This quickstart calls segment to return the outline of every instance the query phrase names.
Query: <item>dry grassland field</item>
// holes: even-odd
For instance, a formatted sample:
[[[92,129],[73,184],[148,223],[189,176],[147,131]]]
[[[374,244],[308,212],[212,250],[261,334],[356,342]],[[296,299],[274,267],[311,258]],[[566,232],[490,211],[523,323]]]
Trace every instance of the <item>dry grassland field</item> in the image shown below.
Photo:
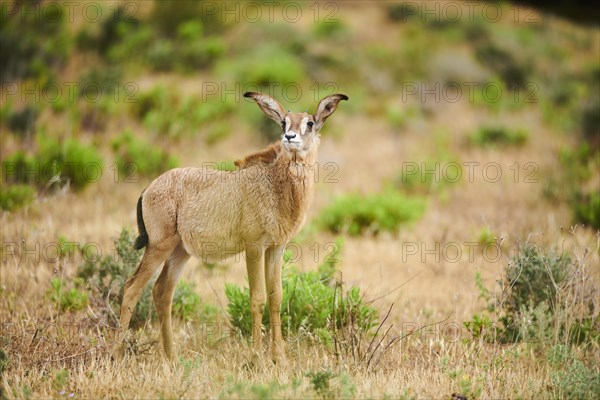
[[[192,398],[247,399],[600,399],[600,35],[598,6],[579,2],[396,1],[256,2],[116,0],[112,1],[1,1],[0,294],[0,399]],[[173,298],[173,360],[165,358],[150,282],[135,310],[128,335],[119,335],[123,287],[144,253],[132,247],[137,234],[136,205],[142,191],[162,173],[177,166],[235,171],[234,162],[282,139],[282,129],[242,94],[248,91],[267,93],[293,112],[314,114],[319,100],[336,92],[348,95],[322,129],[317,163],[311,166],[315,192],[303,229],[287,245],[283,265],[282,331],[286,343],[283,358],[271,361],[268,306],[260,335],[261,352],[252,338],[248,277],[244,253],[229,259],[187,261]],[[231,204],[232,198],[225,196],[209,203],[214,211]]]

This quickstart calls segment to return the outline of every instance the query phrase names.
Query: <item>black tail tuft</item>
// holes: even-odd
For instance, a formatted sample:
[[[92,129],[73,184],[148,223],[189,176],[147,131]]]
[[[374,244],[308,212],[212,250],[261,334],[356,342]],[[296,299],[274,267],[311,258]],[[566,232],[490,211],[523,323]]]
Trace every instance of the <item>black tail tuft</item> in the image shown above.
[[[138,226],[139,234],[135,241],[134,247],[136,250],[140,250],[148,244],[148,236],[145,225],[143,217],[142,206],[142,196],[140,196],[137,205],[137,222]]]

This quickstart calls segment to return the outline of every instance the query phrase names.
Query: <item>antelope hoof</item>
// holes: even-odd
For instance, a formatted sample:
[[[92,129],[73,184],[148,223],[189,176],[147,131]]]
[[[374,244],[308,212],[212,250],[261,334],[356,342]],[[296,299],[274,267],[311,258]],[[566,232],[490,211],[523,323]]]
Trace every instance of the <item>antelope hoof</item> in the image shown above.
[[[271,358],[274,364],[280,365],[284,365],[287,364],[287,359],[285,349],[285,345],[282,343],[273,343],[271,349]]]

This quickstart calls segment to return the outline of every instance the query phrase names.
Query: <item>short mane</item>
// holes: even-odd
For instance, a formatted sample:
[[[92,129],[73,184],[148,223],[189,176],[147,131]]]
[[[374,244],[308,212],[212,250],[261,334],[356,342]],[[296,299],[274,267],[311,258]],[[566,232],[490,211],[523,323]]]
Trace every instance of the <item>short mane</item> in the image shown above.
[[[241,160],[237,160],[234,162],[235,166],[239,169],[243,169],[261,163],[265,164],[269,164],[273,162],[278,156],[282,149],[281,141],[270,145],[265,149],[247,156]]]

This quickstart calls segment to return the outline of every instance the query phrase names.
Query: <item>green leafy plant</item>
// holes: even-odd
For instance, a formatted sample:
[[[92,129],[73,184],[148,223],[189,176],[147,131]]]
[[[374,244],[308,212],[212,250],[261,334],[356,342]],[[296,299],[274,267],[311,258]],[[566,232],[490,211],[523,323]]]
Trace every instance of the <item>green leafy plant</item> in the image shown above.
[[[139,94],[137,103],[133,105],[132,109],[134,116],[141,120],[152,133],[178,138],[185,134],[190,135],[200,130],[208,130],[207,141],[212,144],[225,137],[227,133],[223,124],[224,119],[233,111],[235,104],[232,97],[208,99],[206,101],[194,96],[181,97],[175,93],[168,91],[164,86],[157,86],[150,90]]]
[[[115,255],[109,254],[99,258],[91,254],[83,254],[85,262],[78,268],[78,277],[86,281],[94,302],[100,306],[100,311],[104,313],[107,319],[115,318],[119,312],[122,301],[123,289],[126,281],[132,274],[139,264],[143,251],[134,249],[135,234],[124,228],[114,243],[115,249]],[[173,316],[186,321],[197,321],[201,319],[213,319],[216,315],[216,307],[203,303],[198,295],[194,290],[194,284],[181,280],[175,289],[172,308]],[[144,290],[132,318],[131,326],[134,328],[142,326],[147,320],[155,318],[151,289],[154,282],[150,282]]]
[[[351,398],[355,395],[355,386],[346,374],[337,374],[328,369],[318,371],[310,371],[305,374],[309,379],[312,388],[317,395],[322,399]]]
[[[200,297],[195,290],[195,286],[190,282],[184,280],[180,280],[175,290],[172,305],[172,310],[173,316],[187,322],[201,320],[214,320],[218,309],[212,305],[203,303]]]
[[[103,164],[102,158],[95,148],[84,144],[74,139],[67,139],[62,142],[56,139],[39,135],[37,139],[38,149],[31,157],[22,152],[15,152],[2,162],[3,176],[9,183],[25,183],[44,188],[57,188],[69,184],[76,190],[80,190],[99,179]]]
[[[344,34],[347,30],[346,26],[341,20],[329,21],[327,19],[323,19],[314,24],[313,29],[314,35],[319,38],[332,38],[339,37]]]
[[[58,392],[65,388],[68,384],[70,379],[70,374],[68,369],[63,368],[55,372],[52,384],[53,388]]]
[[[586,195],[580,194],[572,200],[572,208],[575,220],[584,224],[586,224],[596,229],[600,229],[600,194],[597,192]]]
[[[483,228],[482,228],[477,238],[477,242],[478,242],[480,246],[487,246],[492,245],[496,242],[496,238],[494,234],[490,229],[489,227],[485,227]]]
[[[585,273],[585,268],[565,254],[546,253],[526,242],[505,268],[505,279],[501,280],[501,294],[494,296],[484,287],[479,274],[476,275],[476,284],[480,291],[481,298],[488,302],[486,310],[473,316],[472,320],[465,322],[465,326],[473,333],[473,337],[504,342],[526,342],[541,345],[548,342],[577,344],[597,342],[600,337],[600,327],[594,317],[594,306],[593,299],[596,294],[596,288],[584,288],[581,274]]]
[[[3,117],[3,121],[11,131],[23,137],[27,134],[35,133],[36,123],[40,113],[38,108],[30,104],[25,105],[20,111],[12,110],[9,102],[2,111]]]
[[[552,369],[551,374],[552,390],[556,398],[575,399],[589,399],[596,398],[600,390],[600,374],[595,367],[589,367],[575,355],[571,347],[562,344],[551,347],[546,353],[546,358]]]
[[[36,194],[35,190],[31,186],[18,184],[16,185],[6,185],[0,186],[0,207],[2,210],[11,211],[24,207],[30,204],[35,200]]]
[[[317,271],[301,272],[295,267],[289,265],[290,253],[286,254],[284,258],[283,289],[283,297],[281,314],[282,322],[282,332],[286,335],[297,334],[301,332],[312,334],[315,338],[327,341],[330,332],[352,323],[356,324],[359,330],[367,332],[374,326],[377,320],[377,311],[364,301],[359,288],[353,287],[343,294],[340,286],[331,286],[332,278],[338,261],[335,251],[326,262]],[[230,323],[245,336],[250,335],[252,322],[250,311],[250,300],[248,288],[242,288],[232,284],[227,284],[225,290],[228,301],[227,309],[229,316]],[[269,311],[263,313],[263,322],[264,326],[269,326]]]
[[[406,196],[396,191],[388,190],[381,193],[365,196],[357,194],[351,194],[340,197],[324,209],[319,218],[319,226],[334,233],[346,232],[351,235],[358,235],[368,232],[376,234],[383,231],[396,232],[400,226],[419,219],[425,211],[426,202],[419,198]]]
[[[597,170],[600,166],[600,150],[594,150],[584,142],[572,149],[564,148],[559,153],[560,168],[547,176],[544,188],[544,195],[548,200],[568,203],[572,211],[574,222],[588,225],[595,229],[600,229],[600,197],[598,193],[600,189]]]
[[[112,148],[116,155],[116,160],[119,170],[124,176],[128,176],[138,173],[143,176],[155,176],[171,168],[175,168],[178,164],[176,158],[170,155],[160,147],[156,147],[145,141],[134,137],[131,131],[127,130],[114,139],[112,143]]]
[[[234,76],[242,85],[247,84],[251,84],[261,86],[268,86],[272,84],[283,85],[302,82],[306,77],[302,62],[292,52],[280,47],[269,44],[260,44],[251,52],[241,55],[235,63],[225,59],[216,69],[223,74],[229,74]]]
[[[335,375],[332,371],[328,370],[312,372],[305,373],[308,378],[309,377],[313,389],[316,393],[324,398],[329,396],[330,386],[330,381]]]
[[[523,320],[529,321],[536,335],[544,335],[538,325],[543,325],[546,313],[552,313],[556,310],[549,308],[557,306],[557,293],[560,286],[567,277],[571,262],[569,256],[552,254],[546,255],[531,245],[526,245],[519,254],[508,266],[506,270],[507,274],[504,284],[504,290],[507,296],[503,299],[502,308],[503,316],[499,319],[503,326],[502,330],[505,339],[509,341],[516,341],[526,339],[523,335],[528,333],[528,328],[522,325]],[[529,316],[529,319],[522,317]]]
[[[3,2],[0,6],[0,14],[3,19],[0,32],[0,50],[3,55],[0,62],[0,73],[2,82],[11,82],[19,79],[34,78],[42,82],[51,78],[53,67],[59,67],[64,64],[71,51],[71,42],[67,27],[67,12],[60,3],[48,8],[43,18],[32,18],[27,16],[29,9],[25,6],[16,7],[12,4]]]
[[[6,354],[6,352],[2,349],[0,349],[0,377],[2,377],[5,371],[9,368],[10,364],[10,359]]]
[[[57,278],[53,278],[51,281],[50,299],[54,302],[61,311],[78,311],[83,309],[88,306],[89,299],[88,295],[84,290],[77,289],[83,285],[83,280],[75,280],[74,286],[69,289],[66,289],[64,280]]]
[[[505,127],[495,126],[484,126],[476,130],[469,138],[470,143],[485,147],[492,146],[520,146],[524,144],[528,141],[528,132],[522,129],[510,129]]]

